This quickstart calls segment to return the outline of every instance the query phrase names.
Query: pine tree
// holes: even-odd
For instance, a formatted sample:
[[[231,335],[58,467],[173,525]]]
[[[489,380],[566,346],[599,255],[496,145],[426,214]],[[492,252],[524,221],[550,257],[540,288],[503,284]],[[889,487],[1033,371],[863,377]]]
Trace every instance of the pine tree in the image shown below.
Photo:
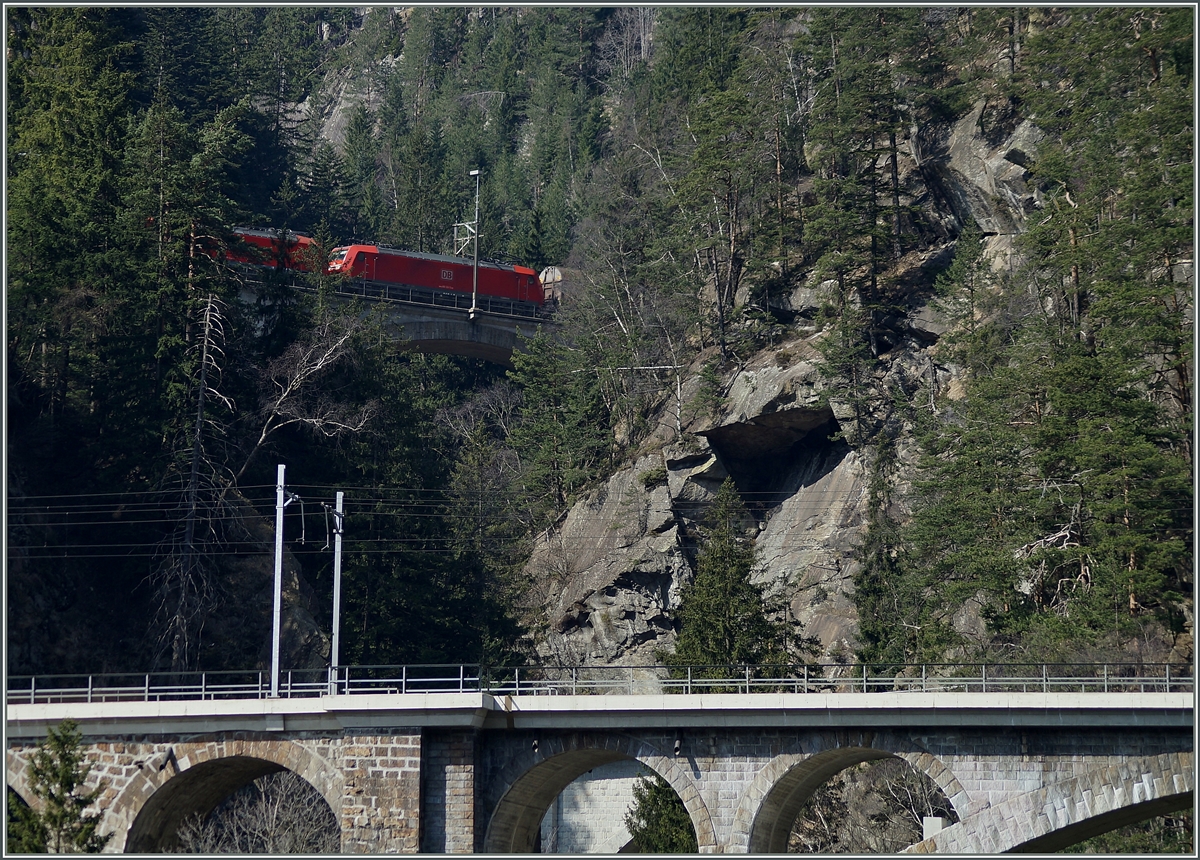
[[[86,812],[108,787],[102,782],[90,791],[82,790],[92,765],[86,763],[81,747],[82,736],[73,720],[65,720],[56,728],[51,728],[45,741],[33,755],[29,763],[30,789],[42,805],[36,810],[25,806],[10,794],[7,845],[9,851],[21,853],[100,853],[112,835],[99,833],[100,815]]]
[[[351,236],[360,240],[377,241],[380,212],[382,202],[376,182],[377,172],[378,143],[374,133],[374,119],[364,105],[360,105],[353,111],[346,133],[345,151],[343,156],[344,176],[344,197]]]
[[[577,365],[581,356],[540,330],[535,337],[526,342],[524,350],[515,352],[509,378],[521,387],[524,398],[517,427],[512,431],[511,442],[520,456],[532,506],[538,511],[537,519],[552,517],[573,503],[575,493],[594,477],[607,455],[609,428],[595,376]]]

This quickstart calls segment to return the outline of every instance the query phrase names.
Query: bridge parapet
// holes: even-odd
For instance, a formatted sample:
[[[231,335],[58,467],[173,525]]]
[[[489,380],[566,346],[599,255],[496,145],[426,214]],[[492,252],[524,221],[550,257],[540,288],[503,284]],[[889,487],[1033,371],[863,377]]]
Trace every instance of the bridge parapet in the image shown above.
[[[358,300],[380,309],[392,334],[411,349],[424,352],[462,355],[510,366],[512,353],[520,344],[521,339],[534,336],[539,328],[552,329],[558,327],[552,313],[546,306],[483,295],[476,297],[477,304],[473,304],[472,294],[468,293],[354,279],[338,280],[334,284],[335,295],[347,300]],[[314,288],[303,280],[296,279],[282,285],[303,292],[314,293]],[[248,301],[255,296],[248,288],[243,295]],[[261,284],[261,281],[249,280],[248,285]]]
[[[557,666],[490,669],[475,664],[372,666],[282,672],[279,687],[282,698],[302,698],[336,694],[355,695],[486,692],[496,695],[602,695],[836,693],[926,693],[1193,692],[1192,666],[1185,664],[1100,664],[919,664],[873,667],[836,664],[685,666],[670,672],[662,666],[590,667]],[[7,678],[7,702],[12,703],[267,698],[271,690],[270,676],[263,670],[215,672],[21,676]]]
[[[1013,846],[1022,827],[1049,846],[1113,823],[1188,805],[1192,796],[1193,694],[1181,691],[1092,690],[1106,678],[1102,671],[1071,692],[993,690],[993,674],[973,673],[962,690],[872,688],[873,676],[824,689],[796,692],[751,685],[752,693],[730,691],[731,678],[700,693],[581,689],[582,674],[538,677],[507,675],[487,691],[488,676],[463,667],[385,672],[376,668],[368,686],[355,686],[353,672],[309,689],[297,678],[290,697],[228,698],[205,685],[205,691],[143,683],[135,699],[99,700],[97,684],[52,690],[35,685],[33,703],[8,702],[8,784],[23,795],[25,763],[48,729],[68,717],[78,722],[94,774],[109,783],[101,804],[113,850],[161,850],[184,815],[206,811],[237,786],[271,770],[292,769],[319,790],[341,822],[343,852],[532,851],[541,814],[558,790],[600,763],[631,760],[664,776],[685,801],[705,852],[781,851],[797,809],[830,774],[861,761],[897,756],[934,781],[948,797],[960,820],[914,851],[956,851],[1002,826]],[[1026,827],[1048,802],[1057,812]],[[1160,672],[1158,687],[1186,685],[1173,671],[1170,686]],[[440,691],[411,689],[436,684]]]

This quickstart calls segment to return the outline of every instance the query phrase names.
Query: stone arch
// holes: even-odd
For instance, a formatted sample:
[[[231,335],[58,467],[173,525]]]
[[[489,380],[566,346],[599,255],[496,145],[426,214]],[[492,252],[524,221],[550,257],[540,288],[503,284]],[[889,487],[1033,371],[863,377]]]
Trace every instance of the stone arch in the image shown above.
[[[1180,752],[1129,759],[1036,789],[983,809],[907,850],[914,853],[1050,853],[1119,827],[1192,806],[1194,802],[1195,777],[1193,752]]]
[[[324,798],[340,820],[343,776],[321,758],[299,744],[285,740],[238,740],[177,744],[147,763],[116,799],[110,811],[128,827],[116,827],[118,834],[124,833],[124,844],[112,846],[117,850],[135,853],[158,853],[169,847],[180,824],[191,814],[206,814],[231,793],[263,775],[289,769],[312,785]]]
[[[575,733],[538,739],[536,751],[531,744],[509,762],[498,776],[499,798],[490,814],[483,846],[485,853],[530,853],[542,818],[553,799],[576,778],[596,766],[631,758],[662,776],[681,798],[694,826],[700,852],[713,851],[718,844],[709,813],[692,778],[675,760],[648,741],[624,734]]]
[[[5,768],[7,788],[11,790],[24,802],[28,805],[33,805],[34,798],[28,782],[28,763],[25,757],[18,754],[17,750],[11,748],[7,750]]]
[[[798,749],[781,752],[762,769],[744,792],[735,815],[731,835],[732,850],[759,853],[785,853],[791,828],[802,806],[823,783],[840,771],[862,762],[890,758],[899,758],[931,779],[947,797],[951,805],[960,816],[969,803],[967,794],[953,773],[939,760],[911,739],[885,733],[838,733],[816,735],[801,742]]]

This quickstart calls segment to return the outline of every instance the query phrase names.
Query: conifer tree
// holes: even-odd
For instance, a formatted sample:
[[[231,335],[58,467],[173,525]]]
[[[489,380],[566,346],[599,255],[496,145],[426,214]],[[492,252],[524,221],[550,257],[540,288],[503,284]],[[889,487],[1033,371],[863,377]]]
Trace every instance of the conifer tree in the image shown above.
[[[606,457],[609,429],[594,375],[577,366],[580,356],[540,330],[526,345],[524,351],[514,352],[510,378],[522,388],[524,396],[518,426],[513,430],[511,441],[521,459],[531,503],[539,512],[538,520],[563,510],[573,501],[574,495],[593,476]]]
[[[698,852],[698,845],[695,830],[685,806],[676,791],[658,774],[640,777],[633,785],[634,802],[625,816],[625,824],[639,853],[659,853],[690,854]]]
[[[683,590],[678,611],[679,631],[674,654],[666,657],[669,666],[712,666],[710,673],[715,677],[737,677],[739,671],[734,664],[759,664],[782,663],[786,660],[785,641],[789,632],[784,623],[770,618],[763,588],[750,581],[756,558],[754,544],[743,535],[747,513],[732,479],[725,479],[706,515],[708,532],[696,560],[696,577]]]
[[[86,812],[105,790],[106,784],[102,782],[90,790],[82,789],[92,766],[85,761],[81,746],[82,736],[74,722],[66,719],[56,728],[50,728],[46,739],[29,761],[29,786],[41,805],[36,810],[22,804],[11,793],[8,798],[7,850],[16,853],[100,853],[112,835],[99,833],[100,815]]]

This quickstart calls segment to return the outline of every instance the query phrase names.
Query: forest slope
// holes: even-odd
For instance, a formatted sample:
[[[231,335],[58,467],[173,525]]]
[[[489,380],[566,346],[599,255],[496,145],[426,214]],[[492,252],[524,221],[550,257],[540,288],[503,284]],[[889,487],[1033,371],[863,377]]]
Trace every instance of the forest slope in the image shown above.
[[[1192,614],[1193,38],[1190,10],[1097,8],[202,8],[43,8],[9,9],[7,308],[9,672],[240,668],[262,658],[266,629],[254,597],[278,462],[299,498],[286,525],[298,633],[290,665],[322,663],[331,578],[319,504],[347,492],[343,662],[573,660],[644,662],[672,642],[679,589],[693,574],[697,518],[726,474],[734,478],[751,512],[761,571],[830,655],[876,663],[947,659],[1190,659]],[[473,204],[475,168],[483,170],[481,254],[565,271],[560,336],[532,338],[511,373],[469,361],[407,353],[387,341],[373,316],[336,304],[323,277],[307,295],[214,263],[236,223],[307,231],[327,250],[352,238],[444,253]]]

